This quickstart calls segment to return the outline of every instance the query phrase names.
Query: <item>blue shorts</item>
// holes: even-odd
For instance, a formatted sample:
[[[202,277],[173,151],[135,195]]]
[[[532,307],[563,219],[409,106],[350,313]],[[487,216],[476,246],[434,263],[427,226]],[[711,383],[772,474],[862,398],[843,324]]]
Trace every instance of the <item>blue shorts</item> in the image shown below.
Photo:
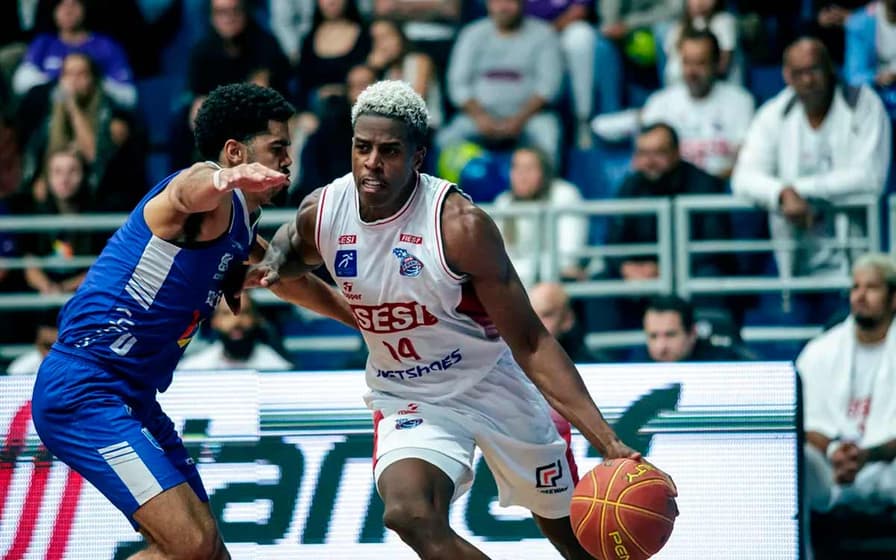
[[[189,456],[172,422],[159,406],[154,391],[146,393],[146,398],[136,399],[121,379],[97,365],[65,354],[51,351],[41,366],[35,383],[32,400],[32,415],[35,428],[42,441],[53,454],[86,479],[127,516],[137,530],[138,525],[133,518],[134,511],[161,492],[187,481],[201,501],[207,502],[208,498],[193,460]]]

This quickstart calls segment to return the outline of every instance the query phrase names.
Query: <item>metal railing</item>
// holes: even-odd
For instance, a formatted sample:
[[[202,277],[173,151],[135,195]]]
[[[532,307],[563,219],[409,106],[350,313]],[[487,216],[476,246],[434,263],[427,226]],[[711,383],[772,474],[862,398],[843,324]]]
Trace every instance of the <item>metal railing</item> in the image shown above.
[[[737,198],[721,195],[690,195],[677,197],[675,201],[675,213],[676,291],[681,296],[761,293],[766,292],[799,292],[841,290],[850,286],[851,280],[848,270],[843,270],[842,274],[834,275],[795,277],[785,272],[774,277],[762,276],[737,276],[693,277],[690,268],[693,256],[704,254],[726,254],[785,251],[793,251],[802,247],[797,240],[734,240],[691,240],[693,220],[703,213],[729,213],[733,211],[758,211],[754,205]],[[842,203],[834,209],[835,220],[842,216],[849,220],[849,212],[856,210],[864,211],[863,236],[851,237],[848,231],[844,238],[822,240],[817,245],[826,249],[842,251],[848,254],[850,250],[875,251],[880,250],[881,230],[877,199],[870,197],[859,197]]]
[[[482,208],[496,219],[512,216],[534,219],[540,232],[546,223],[548,234],[545,239],[538,238],[532,250],[536,255],[549,250],[554,277],[545,280],[559,280],[559,255],[555,236],[558,220],[569,215],[608,220],[619,216],[652,215],[657,223],[658,238],[656,243],[586,245],[574,255],[586,259],[651,255],[657,258],[659,273],[658,279],[635,282],[609,278],[585,280],[564,285],[573,298],[625,295],[650,295],[675,291],[683,296],[744,293],[835,290],[849,287],[849,274],[834,277],[742,276],[694,277],[689,269],[695,255],[727,253],[771,252],[782,247],[781,241],[745,239],[719,240],[691,240],[692,221],[707,212],[763,211],[735,197],[711,195],[656,199],[620,199],[584,202],[572,207],[537,207],[529,204],[498,208],[485,204]],[[112,231],[123,223],[126,214],[88,214],[75,216],[22,216],[0,217],[0,232],[28,233],[63,230]],[[869,198],[851,200],[838,210],[846,211],[864,210],[865,230],[863,236],[830,241],[830,248],[845,249],[879,250],[881,227],[877,201]],[[71,296],[66,294],[0,293],[0,310],[45,309],[61,306]],[[817,327],[761,327],[745,327],[742,333],[744,340],[797,340],[809,338],[817,332]],[[23,268],[30,265],[76,267],[89,266],[96,257],[82,256],[75,259],[45,258],[0,258],[0,268]],[[591,333],[588,338],[589,346],[612,347],[643,343],[641,332]],[[295,217],[294,210],[267,210],[259,223],[264,230],[271,230]],[[356,348],[359,340],[354,336],[328,337],[326,347],[336,349]],[[889,199],[890,224],[889,235],[891,250],[896,247],[896,194]],[[286,339],[287,348],[298,351],[323,348],[318,344],[295,337]],[[21,352],[28,345],[10,345],[0,348],[0,358],[8,358]],[[281,301],[265,290],[257,290],[255,296],[262,305]]]

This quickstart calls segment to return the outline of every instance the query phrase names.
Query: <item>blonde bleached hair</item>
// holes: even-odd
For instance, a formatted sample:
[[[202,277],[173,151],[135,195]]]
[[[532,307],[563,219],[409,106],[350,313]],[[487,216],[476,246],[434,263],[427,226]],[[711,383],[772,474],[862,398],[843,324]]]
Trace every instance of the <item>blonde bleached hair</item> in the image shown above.
[[[407,82],[396,80],[383,80],[375,83],[367,87],[359,96],[352,109],[351,119],[353,129],[359,117],[365,115],[376,115],[403,122],[407,129],[410,140],[419,146],[425,143],[428,131],[429,117],[425,101]]]
[[[852,268],[853,275],[857,270],[868,269],[872,269],[882,276],[890,292],[896,292],[896,261],[890,256],[884,253],[872,252],[864,254],[856,260]]]

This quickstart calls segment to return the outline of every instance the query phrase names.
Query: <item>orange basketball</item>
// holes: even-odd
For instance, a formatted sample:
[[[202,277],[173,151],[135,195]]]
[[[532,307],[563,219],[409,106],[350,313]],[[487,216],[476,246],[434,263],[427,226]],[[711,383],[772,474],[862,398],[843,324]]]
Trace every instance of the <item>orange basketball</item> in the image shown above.
[[[678,511],[675,499],[677,492],[664,475],[648,463],[626,459],[614,459],[605,461],[586,474],[577,485],[571,503],[570,516],[573,529],[578,540],[585,549],[598,560],[645,560],[658,552],[670,537]]]

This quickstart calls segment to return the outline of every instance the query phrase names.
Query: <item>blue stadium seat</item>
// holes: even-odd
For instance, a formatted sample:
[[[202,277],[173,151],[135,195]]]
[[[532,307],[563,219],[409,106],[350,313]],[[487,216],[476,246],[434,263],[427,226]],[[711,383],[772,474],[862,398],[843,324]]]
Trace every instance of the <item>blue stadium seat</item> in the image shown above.
[[[777,94],[786,87],[783,77],[781,66],[756,66],[750,68],[748,76],[749,88],[756,99],[757,107]]]

